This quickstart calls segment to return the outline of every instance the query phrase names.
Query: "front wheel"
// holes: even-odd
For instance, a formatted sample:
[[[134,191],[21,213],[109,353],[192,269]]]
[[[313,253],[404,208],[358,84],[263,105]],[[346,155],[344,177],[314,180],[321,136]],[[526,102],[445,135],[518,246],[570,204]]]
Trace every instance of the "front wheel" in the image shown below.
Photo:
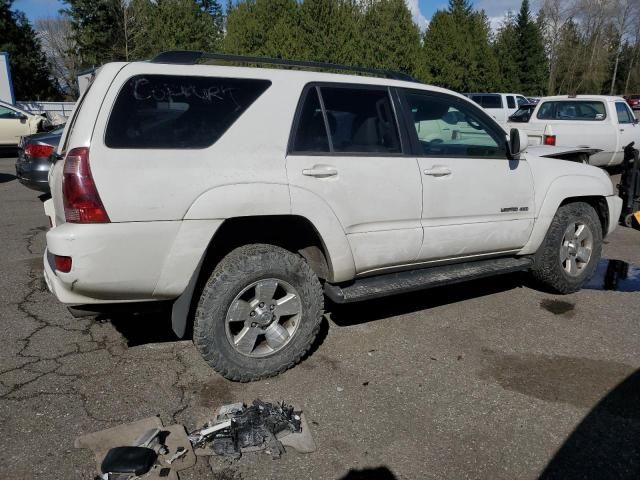
[[[311,346],[319,330],[323,309],[323,294],[319,280],[303,258],[285,249],[273,245],[255,244],[237,248],[223,258],[214,270],[203,290],[196,312],[194,323],[194,343],[207,363],[226,378],[241,382],[253,381],[276,375],[297,364]]]
[[[591,205],[583,202],[576,202],[561,206],[556,213],[545,238],[534,258],[533,275],[538,281],[560,293],[572,293],[581,289],[584,284],[592,275],[596,268],[600,258],[602,249],[602,228],[597,214]]]

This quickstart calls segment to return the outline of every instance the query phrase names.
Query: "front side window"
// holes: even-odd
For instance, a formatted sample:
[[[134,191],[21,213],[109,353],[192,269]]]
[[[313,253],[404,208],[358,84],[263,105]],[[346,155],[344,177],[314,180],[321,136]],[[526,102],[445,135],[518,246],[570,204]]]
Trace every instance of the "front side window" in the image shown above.
[[[332,151],[347,153],[401,153],[401,148],[396,120],[388,91],[384,89],[351,88],[339,87],[328,87],[322,86],[320,90],[326,114],[331,141]]]
[[[505,140],[490,126],[489,122],[470,105],[454,97],[415,93],[406,93],[406,98],[417,136],[421,154],[426,156],[449,157],[469,157],[506,158]]]
[[[630,124],[634,123],[634,116],[629,110],[628,106],[624,103],[620,102],[616,102],[616,111],[619,124]]]
[[[519,107],[523,105],[531,103],[524,97],[520,96],[518,96],[517,99],[517,103]]]
[[[159,75],[139,75],[129,79],[121,89],[110,116],[105,135],[105,144],[111,148],[139,148],[190,149],[205,148],[214,144],[245,111],[270,85],[269,80]]]
[[[507,104],[509,109],[513,109],[516,108],[516,104],[515,100],[513,96],[507,96]]]
[[[578,100],[573,101],[554,101],[544,102],[538,111],[537,118],[545,120],[563,120],[586,121],[603,121],[606,117],[606,111],[604,103],[598,101]]]

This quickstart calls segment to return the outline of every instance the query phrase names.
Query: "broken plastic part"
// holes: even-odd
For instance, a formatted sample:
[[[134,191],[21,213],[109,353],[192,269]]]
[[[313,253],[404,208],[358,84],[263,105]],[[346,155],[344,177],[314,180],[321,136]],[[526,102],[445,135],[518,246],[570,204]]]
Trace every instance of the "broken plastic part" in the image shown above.
[[[235,404],[223,406],[219,411],[216,420],[221,422],[194,432],[189,437],[195,447],[208,443],[215,454],[235,458],[239,458],[243,452],[252,451],[266,451],[277,459],[284,451],[284,447],[278,438],[288,434],[301,432],[301,412],[295,412],[292,405],[267,403],[257,399],[248,407],[243,404]]]

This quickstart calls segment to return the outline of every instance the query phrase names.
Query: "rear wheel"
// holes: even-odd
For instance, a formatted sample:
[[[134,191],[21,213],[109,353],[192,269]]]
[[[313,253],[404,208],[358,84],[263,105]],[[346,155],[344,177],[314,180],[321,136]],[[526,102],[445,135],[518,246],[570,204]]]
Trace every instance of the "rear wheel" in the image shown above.
[[[319,330],[323,307],[323,294],[319,280],[302,257],[277,246],[262,244],[242,246],[232,251],[217,265],[203,290],[196,313],[194,324],[194,343],[207,363],[226,378],[237,381],[252,381],[278,374],[297,364],[311,346]]]
[[[577,202],[560,206],[550,226],[544,241],[535,256],[535,260],[532,272],[535,278],[543,284],[561,293],[571,293],[579,290],[594,272],[601,255],[602,247],[602,228],[598,217],[594,209],[588,203]]]

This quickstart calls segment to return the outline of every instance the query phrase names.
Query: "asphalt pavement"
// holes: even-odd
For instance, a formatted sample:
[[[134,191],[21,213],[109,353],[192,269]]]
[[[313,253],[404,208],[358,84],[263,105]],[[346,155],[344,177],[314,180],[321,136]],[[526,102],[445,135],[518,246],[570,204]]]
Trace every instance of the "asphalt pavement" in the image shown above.
[[[289,450],[279,461],[262,454],[245,455],[233,464],[201,457],[195,468],[181,473],[181,479],[426,479],[640,478],[640,279],[640,232],[620,227],[607,241],[603,256],[621,263],[603,263],[592,289],[562,297],[534,289],[526,275],[512,275],[343,307],[328,305],[324,329],[314,352],[302,364],[274,379],[248,384],[230,383],[208,368],[189,340],[177,340],[170,331],[167,315],[118,315],[101,320],[75,318],[45,289],[41,261],[48,224],[39,194],[20,185],[13,175],[13,159],[0,159],[0,337],[0,479],[92,479],[97,474],[91,452],[72,447],[76,436],[158,414],[166,426],[177,421],[192,429],[203,424],[222,403],[260,399],[291,402],[306,413],[319,450],[306,456]],[[621,291],[601,290],[604,283]]]

